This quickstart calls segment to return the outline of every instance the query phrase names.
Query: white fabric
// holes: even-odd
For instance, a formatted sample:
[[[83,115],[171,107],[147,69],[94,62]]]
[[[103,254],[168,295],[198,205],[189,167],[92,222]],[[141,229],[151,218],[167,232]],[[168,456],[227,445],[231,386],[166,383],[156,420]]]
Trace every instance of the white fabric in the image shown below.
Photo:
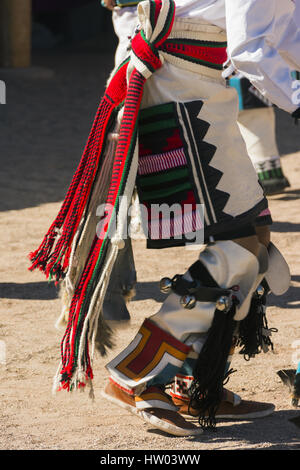
[[[216,25],[227,31],[228,39],[228,54],[235,68],[246,76],[260,92],[278,106],[291,113],[299,107],[300,103],[299,94],[295,89],[295,82],[290,75],[291,69],[300,69],[300,41],[299,20],[297,25],[299,15],[298,4],[296,14],[294,4],[291,0],[268,0],[267,5],[265,0],[176,0],[176,18],[196,18],[201,21]],[[128,8],[116,8],[113,14],[114,25],[117,35],[123,40],[118,53],[124,45],[127,37],[131,35],[134,30],[132,26],[134,20],[129,11],[136,13],[136,7]]]
[[[247,153],[246,147],[237,124],[238,112],[238,97],[236,92],[233,88],[227,87],[221,76],[221,71],[186,61],[177,57],[173,58],[164,52],[164,65],[145,82],[141,109],[147,108],[169,102],[180,103],[195,101],[202,101],[202,106],[198,118],[210,124],[205,136],[205,142],[214,146],[215,150],[209,165],[219,171],[221,175],[216,189],[228,194],[222,212],[234,217],[241,217],[240,221],[248,224],[249,220],[241,220],[243,214],[247,214],[263,201],[264,197],[263,191],[257,180],[257,175]],[[216,224],[220,222],[219,216],[214,206],[215,202],[206,183],[205,172],[205,163],[197,155],[191,156],[192,160],[191,165],[194,179],[194,183],[199,193],[199,199],[203,201],[206,197],[210,211],[203,211],[207,227],[214,224],[216,234]],[[205,24],[199,24],[196,18],[185,19],[177,18],[174,23],[173,29],[171,34],[175,36],[181,33],[184,37],[192,33],[191,37],[207,38],[213,41],[223,41],[226,37],[223,30],[216,26]],[[182,130],[186,127],[182,119],[180,109],[176,109]],[[199,176],[198,171],[193,163],[195,158],[201,163],[200,170],[202,177]]]
[[[196,435],[199,435],[203,433],[203,429],[200,427],[190,428],[186,428],[179,426],[174,425],[173,423],[167,420],[162,419],[146,411],[142,411],[140,414],[141,418],[152,426],[170,434],[181,437]]]
[[[232,241],[219,241],[214,244],[205,248],[200,254],[199,259],[208,270],[219,286],[223,288],[229,288],[235,285],[239,285],[240,289],[239,295],[242,303],[238,306],[235,318],[238,321],[242,320],[248,313],[252,294],[256,286],[257,278],[259,271],[259,263],[257,258],[247,250]],[[154,322],[162,329],[167,331],[180,341],[184,341],[189,337],[189,345],[191,340],[191,334],[196,333],[206,333],[209,329],[212,323],[216,306],[214,302],[197,302],[196,306],[192,309],[186,309],[181,306],[179,302],[180,298],[176,293],[171,293],[165,301],[159,311],[149,319]],[[197,340],[195,336],[193,348],[197,351]]]
[[[204,21],[218,26],[225,30],[226,29],[225,10],[225,0],[175,0],[176,6],[176,17],[180,18],[186,17],[193,18],[197,18]]]
[[[291,0],[268,0],[267,7],[265,0],[226,0],[226,18],[228,45],[228,55],[236,69],[242,72],[262,94],[268,98],[276,105],[290,113],[296,110],[300,104],[295,98],[294,81],[291,76],[292,68],[297,68],[297,62],[300,69],[300,33],[293,20],[294,6]]]
[[[137,13],[135,7],[125,7],[123,8],[115,8],[112,14],[113,27],[117,36],[119,40],[118,46],[115,55],[115,66],[118,66],[129,54],[128,47],[130,43],[130,39],[134,34],[135,30],[137,26]]]
[[[294,20],[298,28],[300,28],[300,0],[294,0],[295,6]]]
[[[280,166],[280,158],[276,140],[275,112],[273,107],[267,107],[263,108],[259,108],[243,110],[239,112],[238,123],[240,130],[246,144],[248,154],[256,170],[259,171],[261,164],[266,164],[266,162],[272,162],[276,159],[278,162],[278,166]],[[263,169],[267,169],[265,165]]]
[[[238,112],[238,97],[234,89],[226,87],[219,73],[219,79],[203,75],[203,70],[200,66],[200,74],[187,70],[181,73],[181,69],[165,60],[164,66],[155,72],[145,84],[141,108],[146,108],[168,102],[186,102],[200,100],[204,102],[198,117],[211,124],[205,136],[205,142],[214,145],[216,149],[209,166],[221,171],[222,176],[217,186],[219,190],[230,194],[223,211],[234,217],[247,212],[257,205],[263,198],[263,191],[257,180],[257,175],[250,159],[247,154],[246,147],[237,124]],[[198,189],[200,194],[202,189]]]
[[[268,269],[265,276],[267,282],[273,294],[277,295],[281,295],[285,293],[289,289],[291,280],[291,276],[288,264],[280,252],[272,242],[268,245],[269,260],[269,264]]]
[[[142,26],[145,38],[148,43],[153,44],[163,31],[165,27],[168,23],[168,19],[170,11],[171,5],[171,0],[166,0],[162,2],[162,5],[158,17],[157,17],[155,26],[152,28],[150,17],[150,2],[140,2],[137,8],[139,22]],[[138,58],[132,50],[130,53],[130,61],[128,65],[127,73],[128,81],[131,74],[135,68],[145,79],[149,79],[153,72],[153,69],[148,67],[146,63]],[[161,64],[163,64],[164,60],[162,51],[159,51],[158,53]]]

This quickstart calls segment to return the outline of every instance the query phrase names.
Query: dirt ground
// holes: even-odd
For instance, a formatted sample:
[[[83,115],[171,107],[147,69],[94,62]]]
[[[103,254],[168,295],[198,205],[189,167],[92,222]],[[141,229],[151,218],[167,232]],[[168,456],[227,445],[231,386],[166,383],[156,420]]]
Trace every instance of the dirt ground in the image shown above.
[[[27,254],[37,247],[56,214],[82,150],[108,72],[111,66],[111,55],[99,48],[94,50],[82,48],[35,55],[33,67],[26,71],[1,71],[0,77],[7,82],[7,104],[0,107],[1,162],[0,193],[1,201],[0,224],[1,261],[0,268],[0,343],[5,352],[0,365],[0,450],[64,450],[188,450],[192,451],[249,449],[288,450],[300,449],[300,429],[289,420],[300,415],[300,410],[292,409],[289,395],[276,373],[279,369],[295,367],[293,361],[299,352],[300,276],[300,127],[296,127],[285,113],[278,111],[278,138],[284,170],[292,186],[282,194],[269,198],[274,221],[272,238],[289,262],[292,276],[291,288],[281,297],[269,296],[268,325],[279,329],[273,336],[275,353],[261,354],[247,363],[239,353],[234,356],[232,366],[238,371],[232,375],[228,387],[246,399],[272,402],[277,406],[274,415],[264,419],[217,423],[217,432],[206,432],[199,437],[177,438],[156,430],[129,413],[103,400],[100,393],[107,380],[106,362],[125,346],[133,336],[144,318],[157,311],[163,299],[158,289],[158,282],[162,276],[183,271],[196,259],[195,251],[172,249],[156,252],[146,250],[143,240],[134,242],[134,251],[138,275],[137,295],[130,305],[131,323],[125,328],[115,331],[115,347],[106,358],[96,357],[94,363],[95,402],[90,401],[87,393],[68,394],[60,391],[55,397],[51,394],[52,380],[60,359],[60,343],[63,332],[55,330],[54,325],[60,311],[60,304],[55,287],[47,282],[39,272],[29,273]]]

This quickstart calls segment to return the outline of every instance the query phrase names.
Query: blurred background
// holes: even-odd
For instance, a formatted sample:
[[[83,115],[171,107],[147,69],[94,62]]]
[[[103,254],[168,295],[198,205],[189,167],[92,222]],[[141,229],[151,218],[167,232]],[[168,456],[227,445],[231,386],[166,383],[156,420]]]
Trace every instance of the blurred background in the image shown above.
[[[1,66],[16,67],[29,66],[32,61],[32,52],[43,49],[49,49],[59,46],[87,40],[95,39],[95,45],[105,39],[104,33],[107,33],[106,37],[109,41],[112,30],[111,21],[111,13],[100,5],[100,0],[0,0],[0,37],[1,41],[0,60]],[[110,45],[106,42],[107,48]]]
[[[50,202],[56,202],[63,199],[73,173],[80,159],[100,99],[104,92],[106,80],[114,65],[114,52],[117,42],[112,26],[111,12],[101,6],[100,0],[0,0],[0,82],[6,89],[5,103],[2,95],[0,110],[0,211],[31,207]]]

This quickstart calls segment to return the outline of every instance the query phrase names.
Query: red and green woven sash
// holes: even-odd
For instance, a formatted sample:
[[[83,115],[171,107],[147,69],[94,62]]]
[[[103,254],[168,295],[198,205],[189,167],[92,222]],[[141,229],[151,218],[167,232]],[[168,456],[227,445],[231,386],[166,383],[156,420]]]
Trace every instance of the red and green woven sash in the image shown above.
[[[118,209],[119,199],[123,194],[136,140],[138,116],[145,80],[161,66],[158,50],[171,31],[175,12],[174,0],[149,0],[150,21],[156,37],[147,39],[142,31],[136,35],[132,42],[133,59],[125,61],[115,73],[100,103],[86,147],[59,213],[47,232],[41,245],[36,251],[30,254],[32,265],[30,269],[40,268],[48,277],[55,277],[57,282],[64,276],[68,268],[71,249],[75,234],[78,228],[88,201],[98,168],[104,153],[107,132],[116,116],[117,108],[124,103],[124,108],[117,147],[112,168],[112,175],[107,197],[106,204],[114,207],[114,211],[109,216],[101,234],[95,237],[91,247],[80,279],[74,293],[70,307],[68,324],[61,345],[61,387],[68,389],[83,385],[93,377],[90,358],[88,338],[90,334],[88,330],[83,333],[83,326],[95,286],[105,264],[107,253],[107,246],[110,242],[108,235],[111,222]],[[79,345],[82,340],[82,334],[86,335],[84,351],[79,358]],[[84,371],[84,377],[74,380],[77,370]],[[131,76],[127,84],[127,74]]]
[[[212,41],[204,41],[180,38],[180,39],[173,38],[175,39],[167,39],[161,48],[162,51],[179,58],[201,65],[211,68],[221,70],[223,69],[223,65],[227,59],[227,42],[221,41],[222,42]]]
[[[112,175],[106,199],[107,206],[113,207],[100,234],[95,235],[79,281],[76,286],[69,310],[68,323],[61,345],[61,387],[68,389],[83,385],[93,377],[89,352],[89,339],[91,335],[89,328],[83,329],[94,291],[106,265],[112,233],[111,228],[117,217],[120,198],[124,193],[136,143],[138,119],[144,84],[147,78],[163,65],[158,52],[164,50],[175,55],[180,53],[183,59],[198,54],[201,48],[203,59],[203,45],[193,49],[193,45],[189,44],[179,49],[173,41],[166,43],[171,32],[175,14],[175,4],[173,0],[149,0],[138,7],[146,8],[152,28],[152,33],[149,39],[142,30],[132,39],[132,52],[130,58],[122,63],[111,80],[100,103],[82,158],[74,175],[64,201],[58,214],[45,236],[39,248],[29,256],[32,262],[30,270],[40,268],[49,279],[54,278],[57,282],[63,278],[67,272],[74,238],[84,215],[98,171],[104,158],[107,134],[116,118],[119,109],[123,106],[123,113],[118,142],[112,165]],[[76,373],[79,369],[84,372],[84,377],[76,380]],[[81,353],[79,346],[83,342],[85,346]],[[221,61],[221,54],[217,61]]]

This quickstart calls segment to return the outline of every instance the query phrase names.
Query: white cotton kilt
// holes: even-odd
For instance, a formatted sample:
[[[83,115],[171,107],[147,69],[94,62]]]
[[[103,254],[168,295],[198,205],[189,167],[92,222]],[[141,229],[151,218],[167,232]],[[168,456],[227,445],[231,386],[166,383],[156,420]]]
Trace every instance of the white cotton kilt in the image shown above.
[[[213,64],[197,63],[163,51],[164,65],[147,80],[145,85],[139,121],[139,133],[138,137],[139,153],[138,171],[136,181],[149,248],[160,248],[185,244],[197,239],[205,243],[211,239],[230,239],[253,234],[256,218],[261,212],[268,213],[268,204],[254,168],[249,156],[237,122],[239,109],[237,90],[227,86],[221,75],[221,70],[214,68]],[[226,41],[226,35],[220,28],[207,24],[200,24],[193,19],[176,19],[169,39],[177,39],[185,42],[192,41],[208,42],[216,45]],[[160,205],[171,210],[159,211]],[[199,235],[193,239],[193,234]]]

